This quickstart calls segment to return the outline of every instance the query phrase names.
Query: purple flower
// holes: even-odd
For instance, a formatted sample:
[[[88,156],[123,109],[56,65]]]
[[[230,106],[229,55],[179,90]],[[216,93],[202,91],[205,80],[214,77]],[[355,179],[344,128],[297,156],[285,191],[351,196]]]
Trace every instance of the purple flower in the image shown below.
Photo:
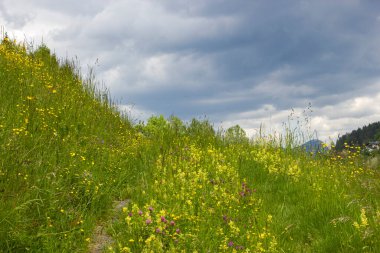
[[[181,232],[179,228],[177,228],[176,231],[177,234],[180,234]]]
[[[176,223],[172,220],[170,223],[171,226],[174,226],[175,224]]]
[[[133,215],[132,212],[129,212],[128,215],[130,217],[134,216]]]
[[[152,223],[152,220],[151,219],[147,219],[145,223],[148,225]]]
[[[156,228],[156,233],[161,233],[161,230],[158,228]]]
[[[149,206],[151,207],[148,208],[151,213],[153,211],[153,207]]]
[[[228,244],[228,247],[233,247],[234,244],[231,240]]]
[[[144,213],[140,210],[139,209],[138,213],[141,217],[143,214]]]
[[[163,216],[161,216],[161,222],[162,222],[166,223],[167,221],[165,217]]]

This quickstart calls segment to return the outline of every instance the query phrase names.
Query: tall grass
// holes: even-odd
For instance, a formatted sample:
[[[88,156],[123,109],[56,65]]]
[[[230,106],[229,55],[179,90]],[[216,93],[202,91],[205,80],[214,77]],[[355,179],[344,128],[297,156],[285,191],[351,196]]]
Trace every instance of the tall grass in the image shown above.
[[[312,156],[293,148],[302,134],[288,130],[284,136],[274,135],[248,140],[240,127],[236,126],[218,133],[207,120],[193,120],[187,124],[173,116],[167,119],[161,116],[152,117],[145,123],[134,125],[118,111],[109,98],[95,88],[93,75],[84,80],[73,61],[59,60],[44,46],[28,51],[25,46],[4,38],[0,47],[0,252],[88,252],[94,243],[100,244],[105,252],[380,252],[380,211],[379,207],[380,191],[379,168],[366,166],[358,148],[350,148],[343,154],[331,152]],[[111,239],[104,242],[96,242],[95,227],[103,227]],[[114,208],[116,200],[125,205],[119,210]]]
[[[127,180],[132,183],[135,172],[139,169],[134,161],[137,156],[138,146],[143,145],[128,121],[120,116],[112,104],[99,98],[99,94],[89,82],[83,81],[72,61],[58,61],[45,45],[29,53],[23,44],[17,44],[5,37],[0,46],[0,196],[1,200],[0,211],[0,250],[14,252],[31,250],[71,252],[76,251],[86,251],[87,238],[91,237],[94,222],[106,214],[115,198],[123,197],[126,191],[114,186],[123,184]]]

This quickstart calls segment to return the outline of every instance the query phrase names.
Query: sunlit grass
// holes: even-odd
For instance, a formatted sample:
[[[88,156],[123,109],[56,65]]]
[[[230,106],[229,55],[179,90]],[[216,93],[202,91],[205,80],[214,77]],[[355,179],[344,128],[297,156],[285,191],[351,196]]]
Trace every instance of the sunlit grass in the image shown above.
[[[134,125],[117,111],[111,101],[95,89],[94,79],[83,79],[74,62],[57,60],[45,45],[31,51],[24,45],[4,38],[0,46],[0,252],[87,252],[95,244],[100,244],[105,252],[380,252],[380,191],[379,168],[368,164],[358,147],[347,147],[344,153],[327,152],[322,154],[309,154],[296,148],[293,131],[288,131],[285,137],[260,136],[251,141],[247,139],[243,130],[237,126],[217,133],[207,120],[196,120],[186,123],[175,117],[153,117],[145,124]],[[96,242],[95,229],[101,226],[109,238],[106,243]],[[115,208],[115,201],[123,201],[124,207]]]

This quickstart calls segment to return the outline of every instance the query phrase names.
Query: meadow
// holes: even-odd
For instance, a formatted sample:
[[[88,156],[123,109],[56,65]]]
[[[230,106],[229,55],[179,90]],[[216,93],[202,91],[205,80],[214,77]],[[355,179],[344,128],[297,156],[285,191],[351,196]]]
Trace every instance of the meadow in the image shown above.
[[[45,45],[34,48],[26,43],[19,43],[4,36],[0,47],[0,252],[380,252],[380,167],[368,167],[359,147],[346,147],[345,153],[338,153],[333,150],[325,153],[310,154],[295,148],[292,132],[280,139],[271,135],[261,135],[249,140],[239,126],[216,131],[209,121],[196,119],[186,123],[175,117],[152,116],[146,123],[136,123],[119,111],[106,92],[97,90],[93,74],[85,78],[75,61],[58,59]]]

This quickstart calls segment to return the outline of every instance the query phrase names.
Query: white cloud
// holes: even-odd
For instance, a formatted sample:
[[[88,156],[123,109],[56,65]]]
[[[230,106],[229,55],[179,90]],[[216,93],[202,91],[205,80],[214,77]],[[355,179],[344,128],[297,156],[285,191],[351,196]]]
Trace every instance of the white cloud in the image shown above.
[[[239,124],[252,134],[264,123],[267,129],[279,131],[283,128],[282,123],[287,121],[291,107],[301,114],[308,102],[313,102],[312,127],[317,129],[321,138],[336,137],[338,133],[344,133],[380,119],[379,94],[380,39],[378,21],[378,4],[354,0],[346,2],[298,1],[281,5],[276,1],[251,2],[247,1],[176,1],[134,0],[50,1],[46,0],[26,1],[2,0],[0,4],[0,21],[11,36],[15,35],[21,41],[25,36],[37,44],[42,40],[61,57],[78,57],[84,70],[100,59],[95,68],[99,80],[104,81],[114,97],[124,99],[122,103],[136,101],[134,116],[143,118],[154,112],[169,116],[175,108],[182,118],[204,114],[228,126]]]
[[[120,104],[122,105],[118,105],[118,109],[123,113],[126,113],[129,118],[130,119],[135,123],[139,123],[140,121],[145,122],[152,116],[157,115],[156,113],[133,104]]]
[[[309,112],[304,108],[294,108],[295,115],[291,124],[291,128],[298,127],[302,130],[311,134],[316,130],[319,138],[324,141],[329,142],[329,140],[335,141],[338,136],[350,131],[371,123],[379,121],[380,117],[380,92],[370,96],[362,97],[355,97],[341,102],[335,105],[328,105],[318,108],[312,107],[313,112]],[[284,123],[289,126],[291,110],[277,110],[274,106],[270,105],[264,105],[260,108],[256,110],[242,112],[228,115],[223,123],[225,128],[238,124],[245,129],[250,136],[255,135],[259,130],[261,126],[265,126],[266,132],[273,132],[282,133],[284,129]],[[299,119],[300,125],[296,126]],[[308,122],[304,121],[306,116]],[[304,115],[303,111],[307,112]]]
[[[204,80],[212,80],[214,73],[212,65],[207,59],[199,55],[187,54],[158,54],[156,55],[135,57],[119,63],[119,68],[108,70],[100,76],[108,81],[109,73],[118,72],[117,78],[111,76],[111,87],[129,94],[140,94],[154,91],[162,89],[172,89],[193,90],[202,87],[202,83],[198,82],[200,78]]]
[[[160,82],[164,81],[168,81],[167,80],[169,73],[168,68],[168,64],[170,60],[168,55],[163,55],[159,56],[154,56],[146,60],[144,65],[143,67],[142,74],[148,78],[149,79],[155,80]]]
[[[230,33],[238,24],[236,18],[225,16],[221,17],[211,18],[200,16],[192,16],[186,15],[182,12],[169,12],[158,1],[144,1],[131,0],[127,1],[120,1],[114,2],[108,5],[89,22],[83,32],[87,37],[96,40],[104,38],[118,38],[123,39],[127,38],[131,39],[138,44],[140,50],[154,51],[159,50],[171,50],[176,47],[196,41],[211,39],[215,39],[216,36],[221,36],[222,32]],[[111,43],[118,43],[115,40]]]

